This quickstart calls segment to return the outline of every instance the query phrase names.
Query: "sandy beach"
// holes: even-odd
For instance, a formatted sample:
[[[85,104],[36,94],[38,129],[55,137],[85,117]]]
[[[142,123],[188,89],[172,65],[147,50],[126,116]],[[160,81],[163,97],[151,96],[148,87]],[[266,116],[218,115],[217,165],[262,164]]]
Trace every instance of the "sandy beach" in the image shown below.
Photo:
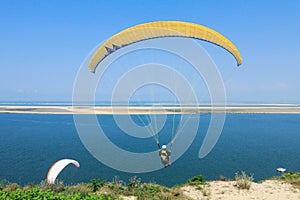
[[[275,180],[266,180],[261,183],[257,183],[253,182],[249,190],[245,189],[239,189],[234,186],[235,181],[214,181],[208,182],[208,184],[203,186],[201,190],[197,189],[197,187],[191,186],[185,186],[181,188],[184,195],[192,199],[197,200],[203,199],[204,200],[220,200],[218,199],[227,200],[249,200],[253,199],[260,200],[295,200],[300,199],[300,189],[292,186],[291,184]]]
[[[0,106],[0,113],[21,114],[188,114],[211,113],[261,113],[296,114],[300,114],[300,105],[284,104],[276,104],[248,105],[244,105],[232,105],[225,107],[196,106],[172,106],[117,106],[94,106],[96,107],[88,106],[34,106]]]
[[[245,189],[239,189],[234,186],[235,181],[209,181],[206,185],[194,186],[183,186],[179,188],[181,195],[181,199],[194,200],[255,200],[300,200],[300,189],[293,186],[291,184],[275,180],[267,180],[259,183],[252,182],[251,186],[249,190]],[[134,196],[121,196],[125,200],[137,200],[138,198]]]

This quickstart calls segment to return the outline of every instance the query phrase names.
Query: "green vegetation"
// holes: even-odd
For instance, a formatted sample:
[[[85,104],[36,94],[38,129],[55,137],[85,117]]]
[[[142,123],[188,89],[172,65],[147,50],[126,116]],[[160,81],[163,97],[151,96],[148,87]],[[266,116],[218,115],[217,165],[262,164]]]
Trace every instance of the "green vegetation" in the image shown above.
[[[248,176],[243,170],[240,175],[238,171],[235,175],[235,183],[234,187],[235,186],[239,189],[248,189],[249,191],[252,181],[254,180],[253,175]]]
[[[105,185],[106,181],[106,179],[103,179],[102,181],[98,178],[94,179],[92,179],[90,184],[87,186],[92,189],[93,192],[95,192],[99,190],[99,189]]]
[[[131,190],[140,186],[141,182],[141,179],[136,177],[135,175],[134,177],[132,177],[129,181],[128,185],[128,189]]]
[[[153,183],[141,183],[141,179],[134,176],[129,181],[127,185],[117,177],[114,178],[112,182],[106,182],[106,178],[102,180],[98,178],[92,179],[90,183],[81,183],[76,185],[68,186],[64,185],[62,181],[58,181],[54,184],[49,184],[45,181],[43,181],[39,184],[32,184],[22,187],[15,183],[10,183],[6,181],[0,182],[0,199],[6,200],[23,199],[33,199],[37,200],[41,199],[64,200],[78,200],[82,199],[89,200],[117,200],[127,196],[135,196],[138,200],[149,199],[158,200],[185,199],[178,188],[169,188]]]
[[[298,188],[300,188],[300,173],[296,172],[288,172],[286,173],[285,173],[278,177],[274,177],[270,179],[274,180],[278,180],[283,181],[289,183]]]
[[[203,196],[209,196],[210,194],[211,193],[206,190],[203,190],[202,192]]]
[[[191,185],[202,185],[206,183],[204,180],[205,177],[203,175],[199,174],[200,175],[195,176],[188,180],[188,184]]]
[[[4,189],[0,191],[0,199],[6,200],[23,199],[41,199],[62,200],[82,200],[80,199],[89,200],[97,200],[95,199],[101,200],[105,200],[118,199],[109,194],[98,194],[100,195],[94,194],[87,194],[83,195],[79,192],[69,195],[71,194],[66,194],[63,192],[55,193],[54,191],[50,190],[42,190],[40,186],[36,186],[29,189],[19,188],[18,188],[12,191],[8,191],[8,188],[4,188]]]
[[[111,182],[107,182],[106,179],[101,180],[100,178],[92,179],[90,183],[84,183],[68,186],[64,185],[63,182],[59,181],[51,185],[44,181],[39,184],[29,184],[23,187],[22,187],[15,183],[10,183],[4,180],[0,182],[0,199],[6,200],[23,199],[33,199],[37,200],[42,199],[61,200],[78,200],[82,199],[89,200],[117,200],[125,198],[127,196],[135,196],[137,200],[151,199],[156,200],[169,200],[173,199],[177,200],[190,199],[183,195],[183,191],[179,188],[184,185],[177,185],[171,188],[152,183],[142,183],[140,178],[135,176],[129,179],[127,184],[116,176]],[[197,190],[201,191],[203,196],[209,198],[210,194],[206,187],[210,185],[204,181],[204,175],[197,175],[188,180],[186,184],[192,186]],[[253,180],[253,175],[249,176],[243,171],[240,174],[238,171],[235,175],[235,186],[239,189],[249,189]],[[277,177],[270,178],[273,180],[277,180],[284,181],[300,188],[300,173],[296,172],[289,172]]]

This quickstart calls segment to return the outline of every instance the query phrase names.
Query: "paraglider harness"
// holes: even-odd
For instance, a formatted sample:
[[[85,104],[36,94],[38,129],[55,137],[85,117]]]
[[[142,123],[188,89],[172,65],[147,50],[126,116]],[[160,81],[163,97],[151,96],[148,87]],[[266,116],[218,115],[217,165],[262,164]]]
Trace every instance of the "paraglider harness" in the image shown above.
[[[166,156],[168,156],[167,151],[168,150],[163,149],[160,151],[161,155]]]
[[[167,166],[171,166],[171,160],[170,162],[171,158],[170,155],[173,142],[172,142],[170,146],[170,151],[169,151],[166,149],[161,149],[160,145],[158,142],[157,144],[160,151],[159,152],[160,157],[163,165],[164,165],[165,169]]]
[[[159,143],[157,143],[158,147],[158,148],[160,151],[160,155],[166,156],[167,158],[168,154],[168,151],[165,149],[161,149],[161,147]],[[169,153],[170,152],[171,153],[173,142],[171,142],[170,149]]]

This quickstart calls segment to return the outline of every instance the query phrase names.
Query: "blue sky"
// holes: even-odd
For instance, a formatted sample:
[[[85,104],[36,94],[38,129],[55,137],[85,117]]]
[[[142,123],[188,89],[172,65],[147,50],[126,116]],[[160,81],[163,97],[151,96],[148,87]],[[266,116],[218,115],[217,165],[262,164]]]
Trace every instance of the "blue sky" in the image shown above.
[[[212,45],[204,45],[220,69],[227,67],[233,67],[229,77],[224,78],[227,91],[228,101],[235,102],[278,103],[300,103],[300,36],[300,1],[296,0],[284,1],[237,1],[191,1],[187,0],[183,1],[141,1],[95,1],[57,1],[53,0],[49,1],[27,0],[28,1],[0,0],[0,101],[70,101],[72,97],[73,84],[80,65],[88,53],[98,44],[123,29],[142,23],[161,20],[177,20],[193,22],[207,26],[219,32],[229,38],[239,49],[243,58],[243,65],[239,68],[235,67],[234,59],[223,50]]]

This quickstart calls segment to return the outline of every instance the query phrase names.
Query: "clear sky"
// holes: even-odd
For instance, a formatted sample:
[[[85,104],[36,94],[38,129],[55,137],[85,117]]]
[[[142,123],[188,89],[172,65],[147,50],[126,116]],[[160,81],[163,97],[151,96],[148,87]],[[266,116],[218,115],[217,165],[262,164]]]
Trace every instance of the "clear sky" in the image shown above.
[[[216,57],[216,64],[222,68],[224,64],[221,59],[228,59],[227,65],[233,63],[233,70],[229,79],[225,77],[228,100],[232,102],[281,103],[300,103],[300,11],[300,0],[278,1],[270,0],[244,1],[240,0],[233,1],[169,0],[160,1],[144,0],[103,1],[93,0],[82,1],[74,0],[47,0],[43,1],[35,0],[18,1],[14,0],[0,0],[0,101],[70,101],[72,97],[73,84],[78,70],[83,60],[90,51],[103,40],[126,28],[142,23],[161,20],[176,20],[193,22],[207,26],[219,32],[229,38],[239,49],[243,58],[243,65],[239,68],[234,68],[234,59],[225,53],[217,47],[207,46],[209,52],[213,57],[219,53],[224,54]]]

